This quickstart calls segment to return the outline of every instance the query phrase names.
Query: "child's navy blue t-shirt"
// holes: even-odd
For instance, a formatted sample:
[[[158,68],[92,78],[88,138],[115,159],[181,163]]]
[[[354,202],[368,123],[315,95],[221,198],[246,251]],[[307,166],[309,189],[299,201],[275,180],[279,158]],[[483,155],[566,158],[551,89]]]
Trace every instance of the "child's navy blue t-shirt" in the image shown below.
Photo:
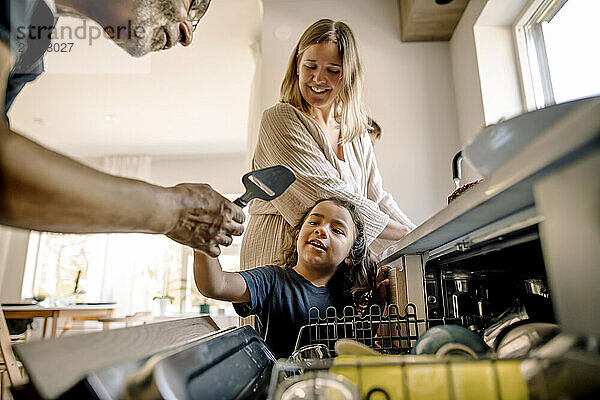
[[[293,268],[269,265],[239,272],[245,280],[249,291],[251,300],[246,303],[234,303],[234,307],[239,316],[257,315],[261,324],[260,334],[264,337],[268,346],[278,358],[290,356],[294,349],[299,331],[302,326],[308,324],[309,311],[310,307],[318,307],[321,317],[325,317],[326,307],[333,306],[339,308],[350,304],[348,299],[331,286],[327,287],[317,287],[296,272]]]

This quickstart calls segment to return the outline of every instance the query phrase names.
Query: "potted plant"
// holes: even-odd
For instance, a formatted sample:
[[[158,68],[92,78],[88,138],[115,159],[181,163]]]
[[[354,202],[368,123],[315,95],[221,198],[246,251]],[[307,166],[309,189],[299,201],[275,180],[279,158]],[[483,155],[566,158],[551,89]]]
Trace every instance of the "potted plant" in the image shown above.
[[[210,314],[211,302],[215,301],[202,295],[194,285],[190,293],[192,307],[197,308],[200,314]]]
[[[160,289],[157,295],[153,296],[153,301],[158,299],[159,303],[160,316],[166,315],[168,306],[174,302],[177,296],[178,291],[183,293],[180,297],[181,301],[185,297],[186,285],[186,281],[182,279],[173,280],[169,280],[169,271],[167,268],[163,273],[162,280],[160,283]]]
[[[158,299],[159,303],[160,316],[162,316],[166,315],[166,312],[168,305],[173,303],[174,297],[170,295],[167,293],[163,293],[161,294],[153,297],[153,301]]]

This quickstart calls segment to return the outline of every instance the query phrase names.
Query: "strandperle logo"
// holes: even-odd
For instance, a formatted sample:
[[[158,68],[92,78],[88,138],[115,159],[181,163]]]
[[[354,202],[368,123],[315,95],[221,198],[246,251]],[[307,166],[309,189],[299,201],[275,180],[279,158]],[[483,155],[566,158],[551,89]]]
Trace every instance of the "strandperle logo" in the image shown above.
[[[141,39],[146,36],[146,29],[142,26],[133,26],[130,20],[127,26],[107,26],[103,28],[86,20],[81,20],[81,25],[75,27],[67,25],[53,27],[49,26],[37,26],[33,25],[16,27],[16,37],[17,41],[30,40],[49,39],[55,41],[66,41],[75,39],[85,41],[90,45],[96,40],[103,36],[110,39],[117,40],[130,40],[134,38]]]
[[[138,25],[134,20],[121,22],[119,27],[115,25],[102,27],[92,20],[73,17],[65,16],[58,18],[55,26],[50,26],[45,22],[39,22],[35,21],[28,25],[15,26],[12,31],[12,50],[25,61],[15,65],[14,72],[23,73],[30,73],[29,54],[39,55],[42,50],[46,53],[42,56],[45,66],[45,75],[56,74],[147,74],[151,72],[152,63],[150,57],[132,57],[117,43],[145,41],[150,37],[152,32],[146,27]],[[35,48],[35,52],[28,51]]]

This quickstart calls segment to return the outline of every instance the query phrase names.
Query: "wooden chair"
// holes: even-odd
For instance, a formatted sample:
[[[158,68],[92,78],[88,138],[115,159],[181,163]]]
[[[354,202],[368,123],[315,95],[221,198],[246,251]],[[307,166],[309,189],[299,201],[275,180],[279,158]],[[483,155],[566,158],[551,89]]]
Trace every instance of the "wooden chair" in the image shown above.
[[[0,366],[2,370],[0,377],[1,388],[0,389],[0,396],[4,397],[4,393],[5,389],[4,384],[4,375],[7,374],[10,382],[11,387],[20,386],[26,383],[26,379],[22,373],[22,365],[17,361],[12,348],[11,336],[3,313],[0,309],[0,351],[2,356],[2,360]]]
[[[125,323],[125,326],[128,327],[137,322],[141,322],[143,324],[153,321],[153,316],[151,311],[143,311],[141,312],[137,312],[131,315],[120,317],[100,318],[102,319],[97,320],[103,324],[103,329],[110,329],[111,323]]]

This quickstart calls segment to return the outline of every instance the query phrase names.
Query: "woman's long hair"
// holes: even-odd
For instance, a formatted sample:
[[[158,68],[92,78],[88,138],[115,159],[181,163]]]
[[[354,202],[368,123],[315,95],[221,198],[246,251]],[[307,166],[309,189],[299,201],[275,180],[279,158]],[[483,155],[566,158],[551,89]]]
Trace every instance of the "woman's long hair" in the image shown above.
[[[349,142],[365,132],[367,125],[367,119],[361,103],[362,89],[362,68],[359,56],[357,44],[353,34],[349,27],[344,22],[327,19],[321,19],[310,26],[302,35],[298,43],[292,52],[281,87],[281,101],[290,104],[308,114],[310,113],[311,107],[301,94],[299,86],[298,64],[304,52],[311,46],[318,43],[331,42],[336,44],[342,57],[342,87],[333,105],[334,109],[334,118],[340,126],[341,134],[341,143]]]
[[[330,201],[341,207],[345,208],[350,214],[356,229],[356,237],[347,257],[341,262],[335,276],[340,276],[344,281],[341,287],[346,287],[349,292],[352,298],[355,307],[360,311],[365,311],[373,303],[375,296],[376,274],[376,263],[367,247],[364,232],[364,222],[362,217],[356,206],[349,202],[338,198],[329,198],[320,200],[304,214],[299,223],[293,228],[291,233],[292,242],[284,249],[281,264],[287,267],[293,267],[298,263],[297,242],[298,236],[301,228],[311,211],[315,206],[324,201]],[[345,263],[346,258],[350,261]]]

